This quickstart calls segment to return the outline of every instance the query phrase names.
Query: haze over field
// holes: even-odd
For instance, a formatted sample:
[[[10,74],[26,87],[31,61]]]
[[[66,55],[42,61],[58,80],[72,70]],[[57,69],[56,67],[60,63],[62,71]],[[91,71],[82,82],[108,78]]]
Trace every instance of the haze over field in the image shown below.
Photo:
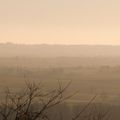
[[[120,120],[120,0],[0,0],[0,120]]]
[[[22,45],[16,44],[8,43],[6,44],[0,44],[0,57],[32,57],[120,57],[120,46],[100,45],[54,45],[42,44],[30,45],[20,44]]]

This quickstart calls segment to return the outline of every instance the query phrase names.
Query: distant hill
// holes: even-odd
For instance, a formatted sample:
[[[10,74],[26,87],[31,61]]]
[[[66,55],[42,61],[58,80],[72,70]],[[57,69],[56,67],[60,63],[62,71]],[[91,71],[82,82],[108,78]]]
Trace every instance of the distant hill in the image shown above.
[[[105,57],[120,57],[120,46],[116,46],[102,45],[46,45],[48,44],[35,45],[15,44],[10,43],[2,44],[1,42],[0,47],[0,57],[14,57],[18,56],[23,57],[96,57],[100,56]]]

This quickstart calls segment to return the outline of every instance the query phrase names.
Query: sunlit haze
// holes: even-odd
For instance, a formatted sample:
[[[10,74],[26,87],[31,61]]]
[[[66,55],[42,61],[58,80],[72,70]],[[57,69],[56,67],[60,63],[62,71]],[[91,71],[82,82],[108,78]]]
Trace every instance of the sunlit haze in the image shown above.
[[[44,43],[49,44],[109,44],[116,45],[120,44],[120,0],[0,0],[0,43],[3,42],[24,43],[29,44],[40,44]]]

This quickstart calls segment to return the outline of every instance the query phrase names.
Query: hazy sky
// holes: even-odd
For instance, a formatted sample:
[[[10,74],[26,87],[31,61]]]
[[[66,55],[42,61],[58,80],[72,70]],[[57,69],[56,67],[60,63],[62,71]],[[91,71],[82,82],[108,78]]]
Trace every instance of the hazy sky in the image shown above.
[[[120,44],[120,0],[0,0],[0,42],[4,42],[27,43],[40,43],[61,44]]]

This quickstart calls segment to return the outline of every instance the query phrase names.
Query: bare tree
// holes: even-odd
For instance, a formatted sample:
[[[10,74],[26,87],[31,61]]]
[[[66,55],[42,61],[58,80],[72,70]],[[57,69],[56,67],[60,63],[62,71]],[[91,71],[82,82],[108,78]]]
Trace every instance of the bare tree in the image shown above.
[[[70,98],[73,95],[64,96],[64,93],[68,87],[69,87],[70,83],[68,84],[64,87],[62,87],[60,83],[58,88],[47,91],[43,90],[44,89],[41,85],[41,84],[38,85],[34,83],[28,82],[26,82],[26,86],[25,90],[24,90],[20,93],[14,93],[9,90],[11,89],[7,89],[5,99],[3,103],[1,103],[0,108],[0,117],[4,120],[36,120],[41,119],[45,120],[49,119],[46,113],[47,113],[47,110],[57,105]],[[36,106],[36,107],[33,106],[37,105]]]
[[[26,87],[22,92],[18,93],[12,92],[8,87],[5,93],[5,98],[3,103],[1,103],[0,108],[0,119],[5,120],[50,120],[50,118],[47,114],[50,108],[53,108],[58,105],[72,97],[72,96],[76,94],[76,92],[72,94],[66,96],[64,93],[65,93],[71,83],[71,82],[67,84],[67,85],[63,87],[59,81],[59,85],[57,88],[49,90],[45,90],[43,85],[41,84],[37,84],[29,82],[26,82]],[[96,96],[94,96],[87,105],[72,118],[70,119],[73,120],[78,120],[83,112],[88,108],[91,103],[95,100]],[[106,114],[98,114],[97,117],[92,117],[93,118],[88,120],[105,120],[103,119]],[[60,120],[63,120],[63,117],[64,116],[60,115]],[[91,118],[90,116],[87,118]]]

